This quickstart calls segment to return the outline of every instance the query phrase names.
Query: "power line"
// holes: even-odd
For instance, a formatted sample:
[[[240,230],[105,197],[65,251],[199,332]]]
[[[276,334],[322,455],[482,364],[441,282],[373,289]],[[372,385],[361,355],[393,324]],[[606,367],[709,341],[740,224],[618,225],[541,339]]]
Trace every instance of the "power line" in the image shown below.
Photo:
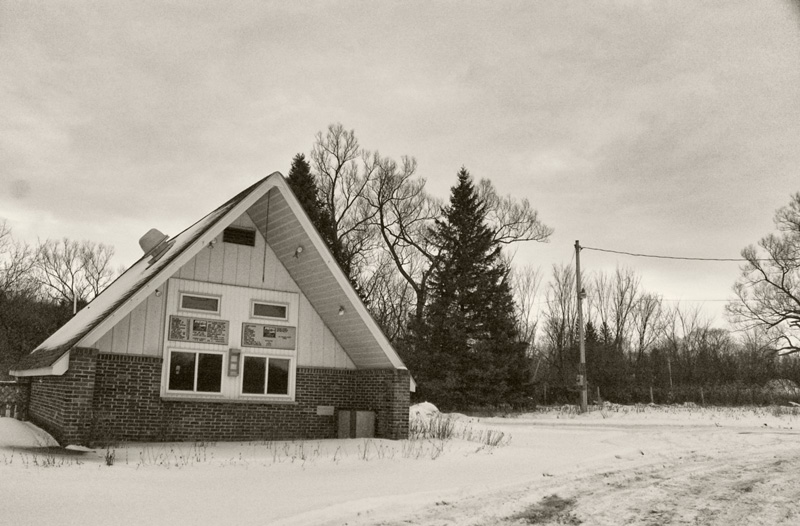
[[[646,254],[636,253],[606,249],[583,246],[581,246],[582,249],[610,253],[639,257],[675,260],[700,261],[731,262],[746,262],[750,260],[742,258],[707,258],[693,257],[671,256]]]

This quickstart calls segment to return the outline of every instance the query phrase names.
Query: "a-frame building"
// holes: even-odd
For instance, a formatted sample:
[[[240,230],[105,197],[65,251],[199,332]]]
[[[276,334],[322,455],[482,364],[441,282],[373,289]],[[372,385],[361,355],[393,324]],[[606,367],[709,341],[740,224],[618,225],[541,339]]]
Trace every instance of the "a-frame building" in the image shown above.
[[[85,308],[16,365],[10,374],[30,380],[29,418],[55,436],[62,443],[87,443],[106,440],[152,441],[332,438],[341,433],[341,415],[364,410],[366,417],[374,416],[374,432],[377,437],[403,438],[407,435],[409,394],[412,382],[409,372],[366,309],[280,173],[276,172],[246,189],[171,239],[152,230],[139,241],[146,253]]]

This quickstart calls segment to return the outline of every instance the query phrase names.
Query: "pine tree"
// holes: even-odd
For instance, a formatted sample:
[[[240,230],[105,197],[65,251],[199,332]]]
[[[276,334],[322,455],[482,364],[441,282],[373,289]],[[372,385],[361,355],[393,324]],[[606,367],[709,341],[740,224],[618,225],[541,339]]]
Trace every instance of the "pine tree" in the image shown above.
[[[527,378],[527,364],[524,344],[518,343],[513,300],[507,278],[508,270],[500,257],[500,246],[494,239],[494,233],[486,224],[486,207],[478,196],[468,171],[463,167],[458,175],[458,184],[452,188],[450,203],[444,211],[444,220],[436,222],[433,236],[441,250],[439,262],[431,277],[430,300],[421,326],[417,328],[417,340],[411,366],[420,387],[420,396],[426,396],[445,407],[456,407],[517,402],[522,395]]]
[[[320,194],[314,176],[311,172],[310,166],[303,153],[298,153],[293,159],[287,180],[291,188],[309,217],[311,221],[330,249],[334,257],[351,282],[355,284],[345,249],[338,237],[335,224],[320,198]]]

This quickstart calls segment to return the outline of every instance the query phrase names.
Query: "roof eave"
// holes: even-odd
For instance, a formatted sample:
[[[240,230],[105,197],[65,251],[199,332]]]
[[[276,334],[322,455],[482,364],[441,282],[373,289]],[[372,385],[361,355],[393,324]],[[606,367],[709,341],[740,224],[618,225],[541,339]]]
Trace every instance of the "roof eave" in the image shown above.
[[[353,287],[344,272],[339,266],[329,248],[294,195],[287,181],[282,178],[276,186],[283,195],[286,202],[305,231],[310,241],[325,263],[357,314],[361,317],[369,331],[383,352],[386,358],[395,369],[402,370],[407,370],[407,368],[377,323],[371,315]]]
[[[10,370],[9,373],[11,376],[20,377],[48,376],[62,376],[67,372],[69,363],[70,353],[68,350],[50,366],[33,369],[19,370]]]

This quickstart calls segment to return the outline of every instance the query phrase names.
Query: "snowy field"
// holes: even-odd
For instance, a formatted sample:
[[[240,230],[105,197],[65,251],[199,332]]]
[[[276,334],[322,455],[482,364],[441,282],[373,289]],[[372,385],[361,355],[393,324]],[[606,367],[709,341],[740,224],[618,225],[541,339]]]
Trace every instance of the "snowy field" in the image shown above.
[[[642,524],[763,525],[800,524],[800,412],[788,408],[608,407],[582,415],[567,407],[505,418],[470,418],[457,414],[437,420],[439,432],[452,432],[451,439],[427,438],[405,441],[361,440],[219,443],[121,444],[111,448],[85,451],[57,448],[50,437],[32,425],[0,417],[0,523],[9,525],[72,524],[85,526],[128,525],[391,525]]]

